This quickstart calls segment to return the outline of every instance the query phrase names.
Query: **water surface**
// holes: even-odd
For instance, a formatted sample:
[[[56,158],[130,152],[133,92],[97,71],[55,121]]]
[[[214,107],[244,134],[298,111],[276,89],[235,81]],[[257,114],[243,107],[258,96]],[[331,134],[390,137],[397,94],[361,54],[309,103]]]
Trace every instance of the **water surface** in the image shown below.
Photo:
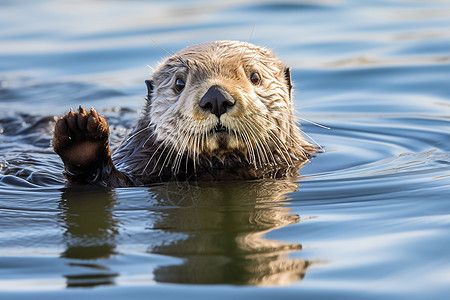
[[[0,2],[0,117],[0,298],[5,299],[71,299],[108,297],[112,299],[154,298],[282,298],[444,299],[450,291],[450,121],[450,1],[231,1],[215,3],[208,1],[21,1]],[[118,142],[139,117],[146,91],[143,81],[150,77],[151,70],[166,54],[152,40],[174,52],[194,43],[221,39],[250,40],[254,43],[272,48],[293,70],[296,109],[304,131],[326,151],[301,168],[298,180],[272,180],[226,183],[170,183],[138,188],[106,189],[66,185],[62,173],[63,165],[50,146],[54,118],[79,105],[93,106],[106,116],[111,126],[113,144]],[[328,126],[329,130],[313,125],[307,119]]]

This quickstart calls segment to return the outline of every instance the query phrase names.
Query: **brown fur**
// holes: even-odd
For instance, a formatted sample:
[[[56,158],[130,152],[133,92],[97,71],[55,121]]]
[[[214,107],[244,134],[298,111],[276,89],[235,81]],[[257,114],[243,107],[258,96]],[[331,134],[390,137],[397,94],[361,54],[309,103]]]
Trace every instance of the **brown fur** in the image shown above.
[[[55,130],[54,147],[65,163],[67,179],[74,181],[82,181],[111,186],[124,186],[174,180],[243,180],[265,178],[276,178],[295,175],[301,166],[316,149],[303,138],[295,120],[291,95],[290,69],[285,67],[269,50],[247,43],[231,41],[220,41],[200,44],[188,47],[162,62],[154,72],[152,78],[154,88],[150,90],[144,114],[130,134],[121,144],[111,157],[109,153],[107,122],[92,109],[89,114],[81,108],[77,114],[70,112],[58,121]],[[226,112],[219,116],[198,105],[210,87],[215,85],[220,87],[230,99],[231,106],[226,108]],[[175,89],[178,78],[185,82],[185,88],[179,92]],[[261,81],[256,85],[250,79],[253,73],[259,74]],[[216,131],[217,126],[225,126],[226,131]]]

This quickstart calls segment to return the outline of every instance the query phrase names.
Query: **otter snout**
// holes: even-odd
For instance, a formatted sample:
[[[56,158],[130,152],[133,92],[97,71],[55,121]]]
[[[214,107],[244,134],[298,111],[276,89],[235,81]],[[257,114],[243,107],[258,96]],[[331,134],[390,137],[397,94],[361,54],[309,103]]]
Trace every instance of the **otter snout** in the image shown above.
[[[212,85],[208,90],[201,99],[198,105],[203,109],[215,115],[220,119],[220,116],[226,112],[231,107],[236,103],[233,98],[225,89],[218,85]]]

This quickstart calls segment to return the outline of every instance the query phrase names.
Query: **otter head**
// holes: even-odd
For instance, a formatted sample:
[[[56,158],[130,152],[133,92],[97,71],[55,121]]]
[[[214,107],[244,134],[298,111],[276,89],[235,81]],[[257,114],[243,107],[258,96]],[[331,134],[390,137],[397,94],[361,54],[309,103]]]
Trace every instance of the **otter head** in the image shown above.
[[[294,119],[291,94],[290,70],[267,49],[247,43],[234,41],[216,41],[190,46],[163,61],[154,72],[152,77],[153,85],[149,84],[149,117],[153,127],[156,140],[162,143],[176,155],[187,155],[195,160],[200,156],[223,158],[234,153],[243,154],[252,165],[277,163],[277,158],[288,162],[293,157],[304,158],[303,145],[304,141]]]

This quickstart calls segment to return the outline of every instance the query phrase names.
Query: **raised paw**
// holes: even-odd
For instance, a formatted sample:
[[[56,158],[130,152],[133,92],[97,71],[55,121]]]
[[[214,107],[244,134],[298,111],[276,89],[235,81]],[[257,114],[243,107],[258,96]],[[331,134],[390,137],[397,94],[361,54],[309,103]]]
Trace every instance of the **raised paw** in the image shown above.
[[[101,116],[92,108],[89,112],[80,106],[77,113],[72,110],[56,122],[54,134],[53,145],[55,152],[60,156],[64,163],[68,174],[80,175],[87,174],[92,174],[106,162],[110,161],[110,152],[108,143],[109,135],[109,127],[106,119]]]

